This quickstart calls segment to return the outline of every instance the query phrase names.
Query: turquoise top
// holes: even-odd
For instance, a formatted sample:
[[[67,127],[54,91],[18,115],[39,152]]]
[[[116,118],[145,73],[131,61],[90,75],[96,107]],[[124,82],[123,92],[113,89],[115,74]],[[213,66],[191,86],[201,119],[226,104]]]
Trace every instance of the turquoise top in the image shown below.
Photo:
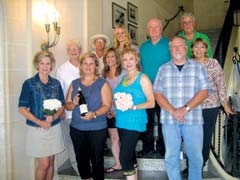
[[[152,83],[154,82],[155,78],[156,75],[160,66],[169,61],[170,61],[171,58],[169,46],[169,41],[167,38],[163,37],[161,37],[161,39],[155,44],[154,45],[150,39],[146,41],[141,45],[140,50],[140,55],[142,70],[142,72],[146,74],[150,79]]]
[[[131,109],[124,111],[118,110],[117,108],[116,113],[116,124],[117,128],[127,129],[128,130],[133,130],[137,131],[142,132],[146,131],[146,127],[147,119],[146,109],[139,109],[135,110]],[[125,86],[123,84],[124,76],[118,85],[114,90],[114,94],[119,93],[127,93],[131,95],[133,100],[133,104],[136,105],[146,102],[146,98],[141,86],[140,81],[142,74],[143,73],[139,73],[136,79],[132,84]]]

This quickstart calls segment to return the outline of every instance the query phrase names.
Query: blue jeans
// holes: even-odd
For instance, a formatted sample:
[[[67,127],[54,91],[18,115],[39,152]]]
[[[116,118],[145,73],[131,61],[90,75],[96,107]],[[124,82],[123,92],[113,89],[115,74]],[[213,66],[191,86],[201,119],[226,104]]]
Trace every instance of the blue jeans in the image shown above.
[[[202,168],[203,160],[202,156],[203,138],[203,126],[201,125],[192,125],[172,124],[162,124],[162,130],[165,144],[166,148],[165,160],[165,164],[169,180],[181,180],[180,169],[180,156],[179,158],[181,147],[182,139],[183,139],[185,147],[189,162],[189,175],[188,180],[202,180]]]

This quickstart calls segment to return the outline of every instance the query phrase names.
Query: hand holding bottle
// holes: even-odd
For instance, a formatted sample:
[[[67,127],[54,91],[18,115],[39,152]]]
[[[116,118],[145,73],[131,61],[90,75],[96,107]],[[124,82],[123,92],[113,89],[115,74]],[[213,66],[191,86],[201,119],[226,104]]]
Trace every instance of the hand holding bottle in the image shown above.
[[[96,118],[97,118],[96,112],[88,111],[85,115],[85,116],[80,117],[85,120],[92,120]]]
[[[108,118],[112,118],[115,117],[115,112],[113,111],[108,111],[110,112],[106,112],[108,113],[106,114]]]

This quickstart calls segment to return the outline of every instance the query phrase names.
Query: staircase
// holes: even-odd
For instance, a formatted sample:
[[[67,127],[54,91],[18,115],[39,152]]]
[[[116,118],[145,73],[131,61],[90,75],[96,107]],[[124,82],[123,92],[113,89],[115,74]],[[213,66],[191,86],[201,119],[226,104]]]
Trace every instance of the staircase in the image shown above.
[[[222,29],[210,29],[208,30],[200,30],[200,32],[201,32],[208,35],[208,36],[210,40],[213,54],[214,54],[216,47],[219,37],[221,30]]]
[[[138,158],[138,179],[141,180],[168,180],[167,174],[165,170],[164,159],[155,154],[151,155],[150,155],[145,158]],[[71,168],[70,162],[65,162],[58,170],[58,179],[61,180],[80,180],[81,178],[77,175],[72,167]],[[223,180],[212,166],[211,162],[208,162],[207,166],[203,169],[203,180]],[[212,29],[210,30],[200,31],[208,35],[211,41],[212,49],[214,53],[215,49],[220,32],[221,29]],[[117,172],[110,173],[106,173],[105,176],[105,180],[121,180],[126,178],[122,175],[122,171],[115,171]],[[111,167],[114,161],[113,160],[111,153],[109,152],[110,153],[105,153],[104,162],[104,167]],[[181,170],[183,170],[186,166],[186,161],[184,157],[185,156],[179,158],[181,158]],[[140,140],[136,148],[136,151],[140,151],[142,147],[142,144]],[[157,126],[155,126],[154,135],[157,136]],[[111,148],[109,138],[107,142],[109,148],[110,146]],[[184,178],[182,179],[188,179],[186,178],[182,177]]]
[[[154,154],[150,155],[145,158],[138,158],[138,176],[139,180],[168,180],[167,175],[165,170],[164,159],[161,159],[158,154]],[[65,164],[59,168],[58,173],[58,179],[61,180],[79,180],[81,179],[75,172],[72,167],[71,167],[69,162],[65,162]],[[211,167],[210,163],[204,168],[203,173],[203,180],[224,180],[218,176],[219,175],[215,174],[215,170]],[[121,180],[126,178],[122,175],[122,171],[115,171],[117,172],[110,173],[106,173],[105,176],[105,180]],[[111,153],[109,152],[110,153],[105,153],[105,155],[104,160],[105,158],[104,166],[106,167],[110,167],[113,163],[113,159]],[[181,170],[183,170],[186,166],[186,162],[184,156],[179,158],[181,158]],[[136,149],[137,151],[141,150],[141,148],[142,144],[140,140],[139,142]],[[108,139],[107,143],[110,148],[110,143]],[[184,178],[182,179],[186,179],[188,178]]]
[[[139,180],[168,180],[167,174],[165,170],[164,159],[155,154],[148,156],[144,158],[138,158],[138,176]],[[71,166],[69,162],[65,162],[58,170],[58,179],[61,180],[81,180],[81,179],[75,172]],[[219,176],[216,171],[211,164],[211,162],[209,162],[205,168],[203,170],[203,180],[225,180]],[[221,29],[210,29],[212,30],[208,30],[200,31],[208,35],[209,38],[211,42],[213,53],[215,49],[220,32]],[[126,178],[122,175],[122,171],[115,171],[117,172],[110,173],[106,173],[105,176],[105,180],[121,180]],[[104,162],[104,167],[111,167],[114,161],[113,160],[111,153],[105,153]],[[183,170],[186,166],[186,161],[184,157],[180,157],[181,159],[181,170]],[[140,151],[142,147],[142,144],[140,140],[136,148],[136,151]],[[155,134],[155,138],[157,135],[157,125],[154,132]],[[109,148],[110,146],[111,148],[109,139],[108,139],[107,143]],[[184,178],[182,179],[188,179],[186,178],[182,177]]]

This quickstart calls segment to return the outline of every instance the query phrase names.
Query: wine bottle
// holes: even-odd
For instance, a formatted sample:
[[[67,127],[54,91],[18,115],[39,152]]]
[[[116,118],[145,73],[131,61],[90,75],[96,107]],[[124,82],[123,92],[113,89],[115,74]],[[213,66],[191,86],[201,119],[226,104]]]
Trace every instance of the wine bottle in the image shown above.
[[[79,99],[79,103],[78,103],[81,116],[85,116],[87,114],[88,110],[87,104],[84,96],[83,95],[83,94],[80,87],[78,89]]]

